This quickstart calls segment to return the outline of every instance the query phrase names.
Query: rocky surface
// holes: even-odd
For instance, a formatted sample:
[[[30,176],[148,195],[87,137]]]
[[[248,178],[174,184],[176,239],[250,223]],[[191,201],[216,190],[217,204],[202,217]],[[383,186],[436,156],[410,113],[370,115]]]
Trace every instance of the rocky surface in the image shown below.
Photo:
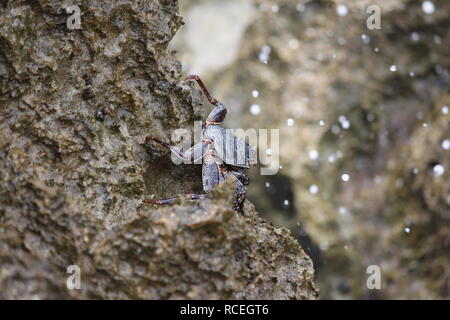
[[[403,0],[385,1],[310,1],[256,0],[251,20],[236,48],[230,46],[229,51],[238,51],[237,58],[219,70],[210,67],[204,75],[214,86],[211,90],[233,110],[231,127],[280,128],[280,155],[282,168],[276,176],[253,176],[250,191],[257,208],[278,225],[289,226],[316,263],[322,298],[448,298],[450,294],[449,217],[450,207],[449,106],[450,62],[448,52],[450,41],[448,27],[449,2],[444,0],[422,1]],[[377,264],[382,270],[382,290],[368,290],[366,267]],[[367,7],[375,4],[381,8],[381,29],[369,30],[366,25]],[[196,61],[210,57],[180,41],[176,46],[196,53],[195,59],[186,54],[181,55],[183,63],[194,65]],[[188,18],[193,10],[211,12],[207,1],[191,1],[183,8]],[[218,25],[232,26],[234,20],[218,13],[215,17]],[[217,34],[206,33],[203,41],[215,46]],[[187,28],[200,29],[202,24],[188,21]],[[250,113],[251,104],[258,104],[260,112]],[[258,90],[259,96],[253,97],[252,90]],[[349,181],[343,181],[343,173],[348,175]],[[247,3],[240,8],[248,12]],[[218,54],[217,65],[222,65]]]
[[[172,298],[238,298],[314,299],[318,295],[313,283],[312,262],[286,230],[275,228],[259,218],[250,202],[241,216],[231,210],[233,191],[226,184],[207,199],[198,203],[182,202],[170,207],[158,208],[141,204],[144,197],[172,195],[200,189],[200,166],[174,166],[164,149],[144,144],[144,137],[150,134],[168,140],[176,128],[192,131],[193,120],[200,120],[205,110],[200,93],[181,81],[181,65],[166,46],[182,23],[176,1],[84,1],[81,10],[81,30],[69,30],[66,25],[68,15],[63,8],[74,3],[70,1],[27,1],[11,0],[0,4],[0,297],[5,299],[22,298],[108,298],[118,299],[139,298],[149,299]],[[68,290],[66,268],[74,263],[81,268],[82,290]]]

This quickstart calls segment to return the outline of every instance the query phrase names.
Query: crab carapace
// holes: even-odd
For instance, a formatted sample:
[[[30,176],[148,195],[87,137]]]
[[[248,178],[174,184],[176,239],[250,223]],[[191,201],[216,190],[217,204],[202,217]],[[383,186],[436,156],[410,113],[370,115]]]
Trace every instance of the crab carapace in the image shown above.
[[[197,82],[209,101],[214,107],[208,116],[202,128],[201,142],[200,142],[184,152],[172,145],[152,136],[146,137],[146,141],[154,141],[167,148],[179,158],[193,163],[202,159],[202,171],[203,191],[206,193],[210,192],[213,188],[230,177],[234,182],[236,186],[236,198],[234,202],[234,209],[238,211],[242,210],[243,203],[246,197],[246,187],[250,180],[244,171],[256,163],[256,149],[248,144],[243,140],[235,136],[233,132],[218,125],[223,122],[227,113],[226,107],[216,99],[211,96],[201,79],[196,75],[190,75],[185,80],[194,80]],[[175,201],[175,197],[156,200],[144,200],[145,203],[156,204],[169,204]],[[205,194],[189,194],[185,196],[191,199],[200,199],[205,197]]]

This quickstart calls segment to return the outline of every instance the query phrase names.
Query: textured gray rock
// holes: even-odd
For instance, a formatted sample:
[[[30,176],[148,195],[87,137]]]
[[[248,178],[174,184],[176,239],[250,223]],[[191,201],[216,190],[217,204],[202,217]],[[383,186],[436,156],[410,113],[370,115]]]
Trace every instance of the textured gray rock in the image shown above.
[[[81,30],[70,30],[65,26],[68,16],[62,6],[71,5],[71,1],[41,1],[9,1],[0,5],[0,278],[0,298],[150,298],[241,298],[312,299],[318,297],[313,282],[313,267],[309,258],[285,229],[277,229],[258,218],[253,206],[247,202],[244,214],[240,215],[231,210],[233,190],[226,184],[207,199],[198,203],[182,202],[168,208],[157,208],[141,204],[141,200],[153,194],[160,196],[200,190],[200,166],[176,166],[171,164],[167,153],[156,146],[144,146],[143,139],[149,134],[168,140],[176,127],[192,130],[193,121],[201,119],[204,109],[199,91],[180,82],[181,65],[167,48],[168,43],[182,23],[175,1],[84,1],[81,10]],[[81,268],[82,290],[66,289],[66,268],[73,263]]]

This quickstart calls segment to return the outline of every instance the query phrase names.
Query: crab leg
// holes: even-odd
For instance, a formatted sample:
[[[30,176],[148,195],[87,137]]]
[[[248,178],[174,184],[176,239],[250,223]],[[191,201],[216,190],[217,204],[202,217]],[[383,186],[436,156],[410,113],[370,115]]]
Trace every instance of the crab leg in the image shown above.
[[[145,139],[146,142],[150,141],[154,141],[170,150],[173,153],[182,160],[194,162],[194,163],[204,157],[208,149],[210,142],[206,140],[199,143],[190,148],[183,153],[178,148],[167,143],[159,139],[152,136],[147,136]]]
[[[236,197],[234,201],[234,209],[239,212],[242,212],[243,206],[243,204],[246,198],[247,189],[243,183],[241,181],[236,174],[240,174],[238,172],[234,172],[223,166],[219,166],[220,173],[222,174],[223,178],[223,180],[228,179],[226,178],[231,177],[236,187]]]
[[[206,96],[209,102],[215,106],[218,104],[218,101],[210,95],[210,94],[203,82],[198,75],[188,75],[185,80],[195,80],[201,88],[204,93]]]
[[[170,197],[172,198],[168,198],[156,200],[144,200],[143,202],[147,204],[155,204],[159,205],[170,204],[176,201],[177,199],[177,197]],[[191,200],[195,200],[202,199],[207,195],[204,194],[189,194],[185,195],[185,197]]]

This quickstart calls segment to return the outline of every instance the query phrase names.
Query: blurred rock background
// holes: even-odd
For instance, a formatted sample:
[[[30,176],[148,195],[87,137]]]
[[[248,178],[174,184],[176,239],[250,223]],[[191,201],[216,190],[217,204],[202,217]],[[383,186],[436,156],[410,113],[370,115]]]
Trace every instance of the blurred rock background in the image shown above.
[[[229,112],[226,125],[232,128],[280,128],[280,172],[275,176],[260,176],[258,170],[253,171],[250,196],[257,209],[277,225],[289,227],[314,261],[322,298],[430,298],[450,298],[450,168],[449,21],[450,3],[445,0],[421,1],[397,0],[388,1],[362,0],[348,1],[205,0],[201,1],[181,1],[181,10],[185,24],[176,35],[171,47],[177,50],[186,73],[198,73],[207,83],[213,95],[228,106]],[[371,264],[381,267],[381,290],[369,290],[366,285],[367,269]],[[370,15],[366,9],[374,4],[381,9],[381,29],[368,29],[366,22]]]

